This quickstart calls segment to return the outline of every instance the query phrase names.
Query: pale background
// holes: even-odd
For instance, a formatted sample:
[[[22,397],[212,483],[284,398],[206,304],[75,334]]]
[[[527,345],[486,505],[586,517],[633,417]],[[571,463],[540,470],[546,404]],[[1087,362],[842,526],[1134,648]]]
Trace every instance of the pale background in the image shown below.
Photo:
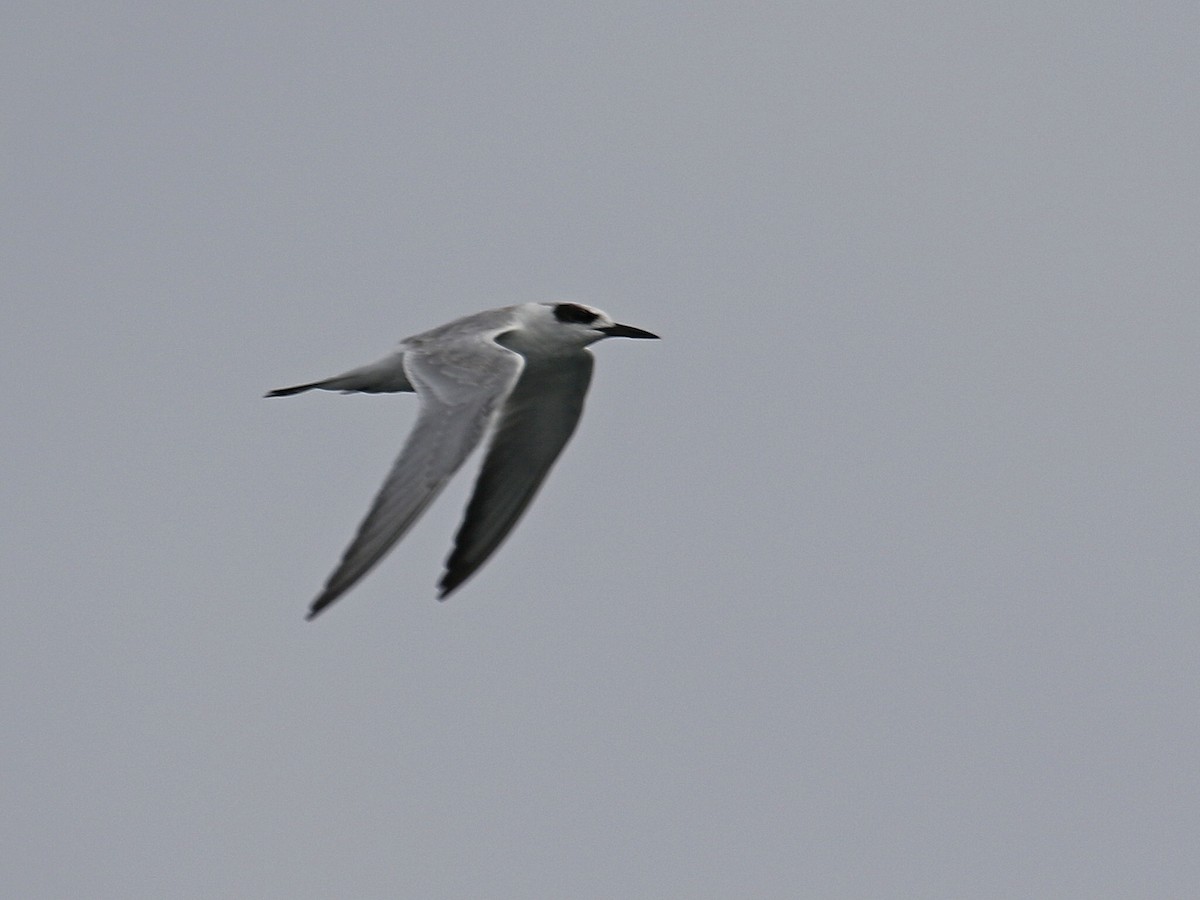
[[[3,12],[2,446],[4,515],[0,878],[7,896],[26,898],[1186,897],[1200,895],[1200,505],[1197,355],[1200,333],[1200,7],[1195,2],[821,3],[18,3]],[[491,305],[564,298],[589,302],[665,340],[604,342],[582,427],[526,519],[490,564],[446,605],[432,598],[474,472],[474,464],[382,566],[312,625],[302,615],[353,532],[414,418],[415,398],[314,396],[265,401],[264,390],[331,374],[382,355],[401,337]]]

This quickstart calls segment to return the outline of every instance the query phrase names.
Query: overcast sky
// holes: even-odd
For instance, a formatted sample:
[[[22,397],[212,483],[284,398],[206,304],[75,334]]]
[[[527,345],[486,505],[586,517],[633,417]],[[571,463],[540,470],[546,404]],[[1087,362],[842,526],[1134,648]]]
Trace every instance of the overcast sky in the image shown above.
[[[1183,897],[1200,895],[1200,504],[1197,352],[1200,340],[1200,10],[1195,2],[822,3],[18,3],[0,29],[2,132],[2,555],[0,881],[19,898]],[[664,336],[661,342],[603,342],[582,425],[530,512],[495,558],[445,605],[434,588],[474,476],[474,461],[387,561],[317,621],[302,618],[393,460],[417,410],[412,395],[261,399],[264,390],[327,376],[383,355],[402,337],[489,306],[569,297]]]

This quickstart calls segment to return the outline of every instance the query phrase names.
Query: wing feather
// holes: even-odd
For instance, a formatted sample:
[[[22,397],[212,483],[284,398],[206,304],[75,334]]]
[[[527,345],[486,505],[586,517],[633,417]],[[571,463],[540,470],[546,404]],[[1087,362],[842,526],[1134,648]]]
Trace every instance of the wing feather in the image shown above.
[[[444,599],[471,576],[492,555],[520,519],[578,424],[595,360],[588,350],[580,350],[578,354],[546,360],[529,359],[503,406],[479,476],[442,579],[438,599]]]
[[[404,355],[404,371],[422,402],[417,422],[348,549],[309,610],[309,620],[335,601],[369,571],[406,533],[478,444],[494,413],[517,382],[524,363],[521,356],[497,344],[493,333],[463,341],[452,347],[409,349]]]

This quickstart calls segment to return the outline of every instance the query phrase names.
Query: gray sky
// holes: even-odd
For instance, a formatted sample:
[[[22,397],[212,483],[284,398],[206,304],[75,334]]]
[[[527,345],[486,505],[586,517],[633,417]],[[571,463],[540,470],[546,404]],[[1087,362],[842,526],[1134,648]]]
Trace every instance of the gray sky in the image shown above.
[[[656,4],[438,2],[394,4],[16,4],[0,33],[3,115],[3,539],[1,880],[15,897],[1162,897],[1200,894],[1197,348],[1200,344],[1200,7],[1193,2]],[[303,613],[352,534],[415,416],[412,396],[261,399],[263,390],[331,374],[383,354],[401,337],[491,305],[568,298],[589,302],[665,340],[602,343],[585,420],[531,512],[497,556],[446,605],[434,602],[435,584],[475,473],[472,463],[403,544],[335,608],[310,625]]]

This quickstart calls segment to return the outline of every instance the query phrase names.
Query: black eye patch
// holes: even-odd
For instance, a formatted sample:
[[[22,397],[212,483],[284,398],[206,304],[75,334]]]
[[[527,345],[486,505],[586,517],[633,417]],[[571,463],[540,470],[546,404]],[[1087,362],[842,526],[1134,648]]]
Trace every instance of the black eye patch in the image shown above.
[[[590,324],[598,318],[597,314],[576,304],[566,303],[556,304],[553,311],[555,316],[560,322],[569,323]]]

